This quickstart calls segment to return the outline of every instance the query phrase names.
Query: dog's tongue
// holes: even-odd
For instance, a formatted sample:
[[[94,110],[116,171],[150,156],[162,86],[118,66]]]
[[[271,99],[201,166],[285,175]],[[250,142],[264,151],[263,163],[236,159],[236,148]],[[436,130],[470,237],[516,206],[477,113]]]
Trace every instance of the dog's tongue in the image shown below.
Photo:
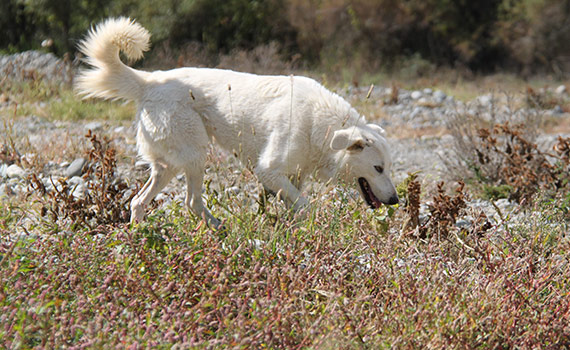
[[[376,209],[380,208],[381,204],[382,204],[370,189],[371,188],[367,188],[368,192],[367,190],[368,195],[372,202],[372,206]]]
[[[368,182],[363,178],[359,178],[359,182],[363,191],[365,192],[365,196],[369,205],[374,209],[378,209],[381,205],[382,204],[380,200],[375,196],[370,187]]]
[[[370,195],[373,202],[374,209],[379,209],[382,203],[376,198],[374,194],[370,191],[369,194]]]

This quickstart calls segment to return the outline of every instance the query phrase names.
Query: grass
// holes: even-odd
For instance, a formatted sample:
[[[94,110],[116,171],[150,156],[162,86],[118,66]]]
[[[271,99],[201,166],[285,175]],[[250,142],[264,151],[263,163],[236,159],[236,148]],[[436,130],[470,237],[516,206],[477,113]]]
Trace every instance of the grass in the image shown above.
[[[34,80],[30,81],[5,81],[0,87],[0,94],[3,98],[11,103],[13,107],[0,113],[5,114],[11,118],[16,117],[33,115],[52,120],[76,121],[81,120],[131,120],[135,112],[133,104],[124,104],[116,102],[97,101],[93,100],[83,101],[77,98],[76,94],[67,86],[63,85],[55,85],[47,84],[40,80]]]
[[[538,348],[562,348],[570,346],[570,243],[568,232],[570,197],[562,192],[553,197],[534,196],[531,204],[517,209],[526,213],[524,221],[513,222],[505,212],[497,222],[485,226],[486,219],[473,208],[448,207],[470,195],[468,187],[446,195],[457,186],[441,184],[438,194],[423,193],[415,186],[414,203],[428,205],[442,222],[428,223],[423,233],[407,225],[412,214],[403,207],[370,211],[344,187],[324,186],[310,197],[314,208],[305,220],[292,221],[281,202],[273,200],[264,208],[259,208],[257,194],[248,187],[256,182],[252,174],[215,148],[209,153],[205,195],[214,215],[223,219],[226,230],[216,232],[188,213],[180,201],[167,194],[170,204],[151,208],[147,221],[133,226],[123,217],[73,215],[42,215],[52,205],[89,212],[125,180],[113,169],[115,153],[104,147],[94,160],[94,171],[88,179],[94,198],[89,197],[78,207],[79,200],[67,197],[52,198],[34,190],[30,196],[0,201],[0,347],[14,349],[51,348],[135,348],[378,349],[453,348],[457,349]],[[11,87],[10,96],[20,104],[64,100],[69,91],[43,92],[41,86]],[[128,111],[128,107],[100,102],[102,109],[95,109],[93,119]],[[458,215],[481,219],[465,229],[454,225]],[[69,100],[69,118],[82,114],[73,109],[88,108]],[[97,175],[98,159],[106,159],[106,174]],[[399,187],[402,197],[413,198],[407,194],[412,178]],[[129,179],[132,188],[144,178]],[[225,190],[236,185],[242,190],[238,193]],[[29,171],[41,171],[30,163]]]
[[[152,214],[145,223],[135,227],[120,225],[105,228],[98,233],[61,231],[35,238],[24,235],[17,240],[3,243],[0,303],[3,346],[9,348],[56,347],[87,345],[102,348],[130,346],[168,348],[177,344],[184,347],[293,348],[328,348],[340,345],[350,348],[412,348],[428,346],[439,348],[495,348],[498,343],[509,348],[568,345],[569,284],[568,241],[562,230],[537,221],[530,229],[516,228],[500,233],[497,227],[487,235],[463,237],[463,241],[475,248],[468,250],[455,239],[419,239],[399,236],[378,230],[378,218],[368,213],[359,213],[355,202],[340,208],[330,202],[317,209],[310,219],[299,227],[291,227],[286,221],[274,226],[266,217],[254,217],[246,224],[231,216],[225,224],[230,228],[227,237],[211,231],[188,216],[178,203]]]

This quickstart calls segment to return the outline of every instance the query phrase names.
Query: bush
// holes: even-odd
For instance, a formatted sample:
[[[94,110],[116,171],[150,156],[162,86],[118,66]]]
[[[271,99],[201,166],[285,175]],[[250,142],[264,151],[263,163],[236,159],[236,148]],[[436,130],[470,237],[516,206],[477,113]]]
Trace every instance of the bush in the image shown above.
[[[566,0],[536,1],[514,1],[504,0],[499,8],[500,12],[499,19],[496,26],[496,34],[500,45],[504,45],[508,50],[509,57],[516,63],[525,75],[535,72],[553,72],[561,76],[570,71],[570,49],[567,44],[570,40],[570,24],[568,20],[570,13],[570,1]]]
[[[0,5],[0,30],[6,34],[6,40],[0,44],[0,50],[11,51],[38,48],[43,39],[51,38],[55,44],[49,49],[59,54],[74,51],[76,42],[83,37],[90,26],[108,16],[129,16],[136,19],[152,33],[155,46],[166,43],[175,53],[192,42],[198,42],[207,50],[209,55],[227,54],[235,50],[249,50],[276,42],[283,56],[300,54],[304,63],[322,66],[335,72],[342,72],[346,67],[366,71],[395,68],[393,64],[411,57],[415,61],[424,60],[436,66],[456,66],[482,72],[514,67],[526,75],[537,72],[553,72],[562,78],[570,69],[570,25],[567,19],[570,15],[570,0],[487,0],[483,1],[417,0],[402,1],[390,0],[173,0],[163,1],[159,7],[151,0],[101,0],[85,2],[46,0],[10,0]]]
[[[570,162],[568,158],[568,150],[570,146],[570,139],[559,137],[553,148],[554,152],[540,149],[534,141],[534,128],[537,122],[527,111],[518,123],[500,122],[494,121],[489,125],[477,120],[477,116],[458,116],[448,124],[455,140],[455,156],[453,161],[444,160],[449,169],[458,177],[478,184],[484,196],[492,198],[507,198],[520,203],[531,204],[533,196],[540,193],[553,196],[567,188],[569,179]]]

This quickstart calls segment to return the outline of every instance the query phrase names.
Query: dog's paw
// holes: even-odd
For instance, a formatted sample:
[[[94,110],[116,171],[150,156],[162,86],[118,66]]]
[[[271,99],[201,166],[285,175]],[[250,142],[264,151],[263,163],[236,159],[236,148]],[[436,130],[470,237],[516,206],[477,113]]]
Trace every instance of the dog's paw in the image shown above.
[[[302,221],[303,221],[309,218],[311,209],[309,205],[305,205],[307,206],[304,206],[294,212],[294,219],[299,222]]]
[[[222,238],[222,239],[227,237],[230,231],[229,230],[225,225],[221,225],[214,230],[216,230],[216,234],[220,237],[218,238]]]
[[[136,224],[142,222],[144,219],[144,209],[142,205],[133,202],[131,204],[130,223],[132,224]]]

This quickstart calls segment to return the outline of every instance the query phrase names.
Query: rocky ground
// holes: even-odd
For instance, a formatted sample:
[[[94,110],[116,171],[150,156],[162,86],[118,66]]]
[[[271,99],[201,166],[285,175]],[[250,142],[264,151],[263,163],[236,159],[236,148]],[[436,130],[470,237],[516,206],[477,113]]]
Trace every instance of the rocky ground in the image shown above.
[[[454,138],[448,131],[448,121],[458,115],[469,115],[490,121],[516,120],[522,116],[535,115],[556,122],[566,122],[570,117],[559,104],[545,109],[532,109],[522,103],[510,101],[508,97],[500,94],[487,94],[479,96],[468,102],[463,102],[439,90],[429,88],[413,91],[376,86],[367,98],[369,88],[350,88],[338,92],[359,109],[374,111],[372,119],[387,129],[393,150],[394,165],[393,171],[396,182],[400,182],[411,172],[420,171],[423,184],[428,186],[440,180],[454,180],[441,159],[453,156]],[[50,120],[32,115],[15,119],[11,118],[14,102],[7,98],[0,98],[0,114],[3,119],[0,133],[4,147],[0,165],[0,195],[4,200],[21,196],[29,189],[27,178],[32,172],[38,173],[47,188],[52,188],[58,177],[66,177],[75,187],[74,195],[81,196],[86,192],[85,180],[81,177],[85,162],[84,150],[88,148],[88,141],[83,137],[87,130],[110,137],[120,156],[118,170],[122,177],[142,181],[145,177],[145,164],[136,161],[133,125],[112,121],[97,121],[73,122]],[[21,79],[40,78],[56,83],[68,83],[73,71],[71,65],[50,54],[28,52],[10,56],[0,56],[0,75],[6,79]],[[180,176],[169,185],[161,199],[182,199],[184,182]],[[472,200],[471,207],[486,211],[489,218],[499,219],[494,204],[481,200]],[[562,85],[539,92],[565,102],[569,99],[566,87]],[[537,142],[542,147],[551,147],[558,135],[538,131]],[[496,204],[501,210],[514,216],[519,212],[517,206],[507,200],[499,200]],[[235,192],[251,190],[254,186],[237,186],[233,184],[224,190]],[[22,160],[17,164],[10,159],[12,141]],[[460,224],[469,224],[471,218],[467,215]],[[423,208],[424,216],[427,208]]]

